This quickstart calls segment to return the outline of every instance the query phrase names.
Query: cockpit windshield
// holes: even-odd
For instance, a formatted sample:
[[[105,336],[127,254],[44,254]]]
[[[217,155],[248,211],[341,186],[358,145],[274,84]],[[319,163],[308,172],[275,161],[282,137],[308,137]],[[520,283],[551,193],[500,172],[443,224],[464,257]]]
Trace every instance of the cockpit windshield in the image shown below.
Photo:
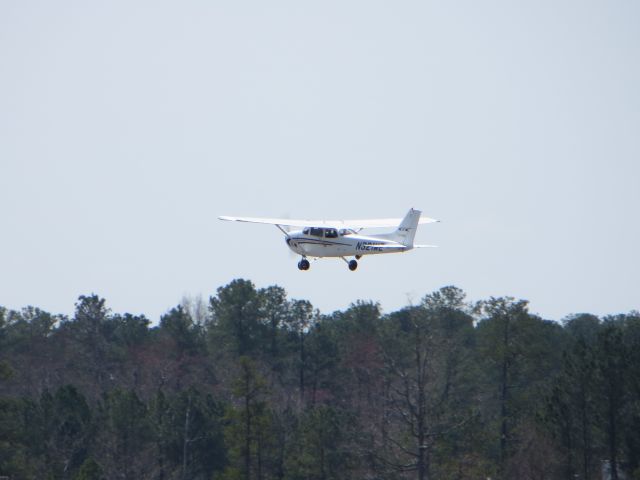
[[[352,232],[348,230],[343,229],[339,231],[335,228],[326,228],[306,227],[302,232],[303,234],[308,235],[313,235],[314,237],[337,238],[338,236],[347,235]]]
[[[303,229],[303,234],[308,235],[320,237],[331,238],[336,238],[340,235],[343,235],[343,229],[339,233],[337,229],[333,228],[324,228],[308,227]]]

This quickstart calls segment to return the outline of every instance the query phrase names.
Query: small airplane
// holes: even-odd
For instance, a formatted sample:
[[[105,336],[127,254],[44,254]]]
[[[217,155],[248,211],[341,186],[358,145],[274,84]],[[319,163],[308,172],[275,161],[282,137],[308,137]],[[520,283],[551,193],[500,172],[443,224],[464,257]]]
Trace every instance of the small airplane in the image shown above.
[[[417,245],[413,243],[418,224],[435,223],[439,220],[420,216],[422,212],[411,208],[403,219],[395,218],[367,220],[337,220],[333,221],[303,220],[296,220],[272,218],[237,217],[223,216],[217,217],[221,220],[275,225],[286,236],[285,240],[290,250],[303,257],[298,263],[299,270],[309,270],[310,264],[307,258],[338,257],[345,261],[352,272],[358,268],[358,260],[365,255],[406,252],[414,248],[435,247],[431,245]],[[391,227],[397,226],[396,230],[390,233],[371,235],[361,235],[359,231],[368,228]],[[299,227],[303,230],[289,231],[283,227]],[[356,259],[346,260],[348,256],[354,256]]]

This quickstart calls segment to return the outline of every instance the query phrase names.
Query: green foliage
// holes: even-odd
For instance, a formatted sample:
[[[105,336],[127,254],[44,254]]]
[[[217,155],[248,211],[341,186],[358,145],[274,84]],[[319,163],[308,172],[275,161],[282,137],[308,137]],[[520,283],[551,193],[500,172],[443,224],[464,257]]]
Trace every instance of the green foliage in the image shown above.
[[[195,324],[188,312],[185,311],[182,306],[177,306],[161,317],[159,333],[174,341],[177,347],[176,352],[178,356],[185,354],[196,354],[204,348],[203,336],[200,326]]]
[[[149,337],[149,328],[150,322],[146,317],[127,314],[121,315],[115,315],[112,320],[114,324],[113,331],[113,339],[120,345],[130,348],[140,345]]]
[[[72,385],[66,385],[58,388],[52,395],[47,391],[43,392],[40,399],[38,411],[34,412],[38,417],[31,420],[41,429],[39,437],[41,446],[37,449],[43,451],[46,467],[53,475],[62,477],[67,472],[76,470],[84,461],[91,441],[95,434],[92,421],[92,411],[84,396]]]
[[[268,453],[274,446],[274,435],[271,414],[266,399],[268,392],[266,382],[262,376],[258,373],[254,364],[248,357],[240,357],[239,370],[233,386],[234,405],[229,407],[225,417],[225,441],[229,451],[229,465],[221,478],[227,479],[244,478],[261,478],[269,468],[265,463],[264,459],[268,457]]]
[[[352,477],[353,469],[356,463],[355,452],[349,448],[349,438],[353,433],[353,422],[349,415],[333,407],[327,406],[318,406],[309,410],[302,415],[286,458],[286,478],[292,480],[332,480]]]
[[[420,306],[409,307],[388,316],[380,332],[384,362],[382,390],[385,394],[385,402],[382,406],[382,422],[374,434],[380,436],[381,448],[375,454],[376,460],[389,475],[407,471],[415,471],[418,478],[443,477],[456,470],[452,457],[459,458],[464,454],[468,459],[478,455],[473,449],[478,447],[467,440],[475,432],[470,428],[478,425],[476,407],[467,400],[477,394],[473,358],[473,318],[469,315],[463,293],[453,287],[448,287],[425,297]],[[473,471],[473,466],[464,466],[464,472]]]
[[[104,479],[102,469],[99,464],[95,462],[92,458],[88,458],[82,465],[78,471],[78,473],[74,476],[73,480],[100,480]]]
[[[7,475],[12,475],[18,477],[27,477],[33,474],[33,466],[28,463],[29,454],[28,441],[26,430],[27,428],[22,419],[23,404],[20,400],[11,398],[0,398],[0,473]]]
[[[164,431],[156,432],[156,439],[165,442],[167,458],[177,467],[183,478],[211,478],[212,473],[222,471],[226,463],[226,454],[223,435],[223,424],[224,407],[210,395],[205,395],[192,387],[175,395],[165,407],[167,417]]]
[[[4,361],[0,362],[0,381],[3,381],[8,380],[14,375],[14,371],[11,367],[9,363],[7,361]]]
[[[475,310],[483,316],[477,326],[477,351],[478,359],[484,379],[485,390],[488,400],[484,406],[483,415],[491,425],[494,433],[493,450],[488,451],[504,470],[508,458],[516,453],[518,447],[517,443],[512,441],[512,433],[520,421],[536,416],[538,410],[544,406],[542,400],[546,392],[546,382],[554,375],[561,358],[562,346],[562,329],[553,323],[544,321],[528,312],[527,302],[507,298],[493,298],[478,305]]]
[[[79,297],[73,317],[67,318],[30,307],[15,311],[0,307],[0,475],[29,479],[85,480],[154,478],[159,480],[214,479],[290,480],[360,478],[396,479],[531,478],[599,478],[602,462],[608,461],[615,476],[633,478],[640,472],[640,314],[636,312],[602,318],[587,314],[572,315],[559,324],[529,313],[527,301],[498,296],[470,306],[463,291],[450,285],[425,296],[419,303],[384,315],[377,303],[357,301],[344,310],[322,316],[307,299],[290,299],[280,286],[257,289],[250,281],[239,279],[219,288],[209,299],[209,316],[201,306],[186,303],[167,312],[154,327],[145,316],[111,313],[104,299],[94,294]]]
[[[240,356],[255,353],[263,334],[264,326],[260,321],[263,299],[258,293],[252,283],[246,280],[234,280],[229,285],[219,288],[216,296],[210,298],[210,306],[213,317],[211,332],[215,343],[229,347],[236,354]]]

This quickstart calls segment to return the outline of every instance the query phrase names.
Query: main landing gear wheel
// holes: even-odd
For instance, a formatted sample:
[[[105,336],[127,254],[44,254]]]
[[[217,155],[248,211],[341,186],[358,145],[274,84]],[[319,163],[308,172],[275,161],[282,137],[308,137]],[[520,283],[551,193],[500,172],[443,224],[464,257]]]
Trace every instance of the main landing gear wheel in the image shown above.
[[[298,262],[298,266],[299,270],[307,271],[310,267],[310,262],[306,259],[303,258],[303,259]]]
[[[348,267],[351,271],[355,271],[356,270],[358,266],[358,262],[356,260],[352,260],[348,262]]]

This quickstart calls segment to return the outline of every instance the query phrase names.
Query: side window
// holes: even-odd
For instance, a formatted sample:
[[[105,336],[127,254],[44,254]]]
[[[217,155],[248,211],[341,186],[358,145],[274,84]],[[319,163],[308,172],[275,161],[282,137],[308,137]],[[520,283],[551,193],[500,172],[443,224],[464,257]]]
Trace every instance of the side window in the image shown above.
[[[310,235],[322,237],[323,235],[323,229],[319,228],[311,228],[310,231]]]
[[[310,228],[309,230],[309,228],[305,228],[304,227],[303,234],[308,235],[309,235]]]
[[[328,238],[336,238],[338,235],[336,230],[334,229],[326,229],[325,233],[325,237]]]

